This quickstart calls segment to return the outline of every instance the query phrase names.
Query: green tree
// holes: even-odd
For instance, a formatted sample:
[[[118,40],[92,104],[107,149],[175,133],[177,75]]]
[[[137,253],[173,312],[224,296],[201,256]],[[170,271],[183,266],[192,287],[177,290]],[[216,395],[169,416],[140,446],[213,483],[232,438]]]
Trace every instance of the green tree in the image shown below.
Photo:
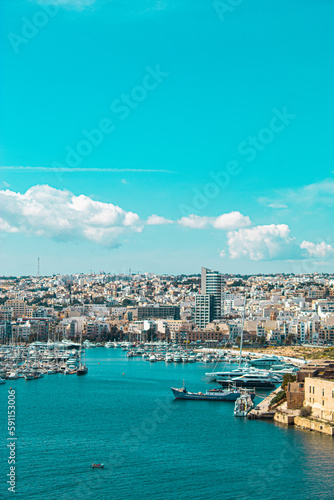
[[[282,386],[285,391],[288,384],[288,383],[295,382],[296,380],[296,376],[292,374],[288,373],[286,373],[285,375],[284,373],[283,379]]]

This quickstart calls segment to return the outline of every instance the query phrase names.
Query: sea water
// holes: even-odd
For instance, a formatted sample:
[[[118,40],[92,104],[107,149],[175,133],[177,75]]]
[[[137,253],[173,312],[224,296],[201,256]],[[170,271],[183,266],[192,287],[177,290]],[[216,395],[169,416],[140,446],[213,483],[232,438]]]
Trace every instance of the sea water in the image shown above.
[[[329,436],[280,426],[270,421],[256,421],[233,417],[234,404],[230,402],[193,401],[175,400],[169,387],[181,387],[184,381],[188,390],[204,392],[215,385],[207,381],[204,373],[213,370],[213,364],[195,363],[151,363],[141,358],[127,358],[125,353],[119,349],[94,348],[87,351],[86,360],[90,372],[85,376],[46,375],[41,379],[29,381],[18,379],[0,386],[1,464],[1,498],[40,499],[214,499],[232,500],[236,499],[305,500],[334,498],[333,466],[334,462],[334,439]],[[7,418],[8,391],[15,389],[16,420],[15,471],[15,493],[8,491],[9,457]],[[89,466],[93,463],[104,463],[104,469],[93,469]]]

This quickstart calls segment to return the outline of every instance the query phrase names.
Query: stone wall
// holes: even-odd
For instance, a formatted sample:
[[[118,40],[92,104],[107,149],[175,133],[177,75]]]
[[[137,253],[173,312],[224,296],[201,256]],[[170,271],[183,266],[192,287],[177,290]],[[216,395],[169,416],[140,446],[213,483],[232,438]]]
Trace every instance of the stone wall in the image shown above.
[[[305,383],[296,381],[297,382],[292,382],[288,383],[287,392],[286,390],[287,404],[287,408],[290,409],[297,409],[302,407],[303,406],[304,398],[304,384]]]
[[[297,409],[302,407],[303,406],[304,396],[304,392],[287,392],[287,408],[290,409]]]
[[[274,418],[275,421],[282,424],[287,425],[293,425],[294,423],[294,416],[290,414],[290,415],[286,413],[276,412]]]
[[[301,417],[294,417],[294,425],[303,429],[307,429],[311,431],[316,431],[327,434],[333,436],[334,436],[334,428],[330,425],[320,421],[311,418]]]

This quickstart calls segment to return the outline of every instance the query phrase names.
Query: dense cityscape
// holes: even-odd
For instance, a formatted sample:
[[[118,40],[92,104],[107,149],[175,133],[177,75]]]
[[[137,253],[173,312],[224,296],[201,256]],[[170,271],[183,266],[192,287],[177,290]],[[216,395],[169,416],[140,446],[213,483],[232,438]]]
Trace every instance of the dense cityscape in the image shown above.
[[[173,342],[204,342],[207,346],[224,345],[233,345],[240,342],[242,319],[244,313],[244,343],[252,345],[292,345],[299,344],[326,345],[334,343],[334,275],[327,274],[299,275],[269,275],[241,276],[225,275],[202,267],[201,274],[175,276],[148,274],[115,275],[103,273],[66,276],[48,276],[2,277],[0,281],[0,339],[2,343],[15,342],[52,341],[66,339],[78,342],[80,338],[96,341],[124,340],[135,341],[167,340]]]

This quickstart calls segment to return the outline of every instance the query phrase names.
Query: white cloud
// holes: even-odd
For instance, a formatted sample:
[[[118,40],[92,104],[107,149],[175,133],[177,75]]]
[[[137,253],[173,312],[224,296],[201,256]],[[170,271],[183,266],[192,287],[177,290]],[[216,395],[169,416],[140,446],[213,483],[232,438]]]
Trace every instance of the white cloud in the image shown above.
[[[223,214],[219,216],[213,220],[212,225],[215,229],[232,230],[250,226],[251,224],[250,218],[241,214],[241,213],[237,211],[233,211],[229,213]]]
[[[149,216],[147,220],[147,224],[150,225],[159,225],[170,224],[174,223],[173,221],[165,218],[164,217],[153,214],[154,215]]]
[[[236,211],[232,211],[232,212],[220,215],[221,216],[215,217],[199,216],[192,214],[187,217],[183,217],[177,222],[186,227],[202,229],[212,226],[216,229],[226,230],[230,230],[237,229],[251,225],[250,218],[241,214],[240,212]]]
[[[274,225],[276,224],[259,226],[251,228],[243,228],[237,231],[230,231],[228,234],[228,244],[230,257],[233,259],[245,257],[248,257],[252,260],[267,260],[279,258],[291,258],[296,251],[295,246],[294,239],[290,237],[290,229],[286,224]]]
[[[0,219],[0,231],[10,233],[20,232],[19,231],[16,227],[11,226],[8,222],[1,218]]]
[[[199,216],[192,214],[187,217],[182,217],[178,222],[181,226],[199,229],[203,229],[209,226],[210,221],[210,217],[200,216]]]
[[[132,212],[128,212],[113,204],[96,201],[85,195],[76,196],[66,190],[55,189],[47,185],[35,185],[22,195],[9,190],[0,191],[0,201],[2,208],[2,216],[1,227],[3,231],[23,233],[30,235],[45,236],[65,241],[76,240],[88,240],[108,246],[114,247],[119,245],[118,237],[125,232],[140,232],[143,226],[138,215]]]
[[[307,256],[312,257],[325,258],[329,256],[334,254],[334,248],[329,244],[323,241],[322,242],[317,244],[312,242],[306,241],[305,240],[301,243],[300,248],[307,251]]]

